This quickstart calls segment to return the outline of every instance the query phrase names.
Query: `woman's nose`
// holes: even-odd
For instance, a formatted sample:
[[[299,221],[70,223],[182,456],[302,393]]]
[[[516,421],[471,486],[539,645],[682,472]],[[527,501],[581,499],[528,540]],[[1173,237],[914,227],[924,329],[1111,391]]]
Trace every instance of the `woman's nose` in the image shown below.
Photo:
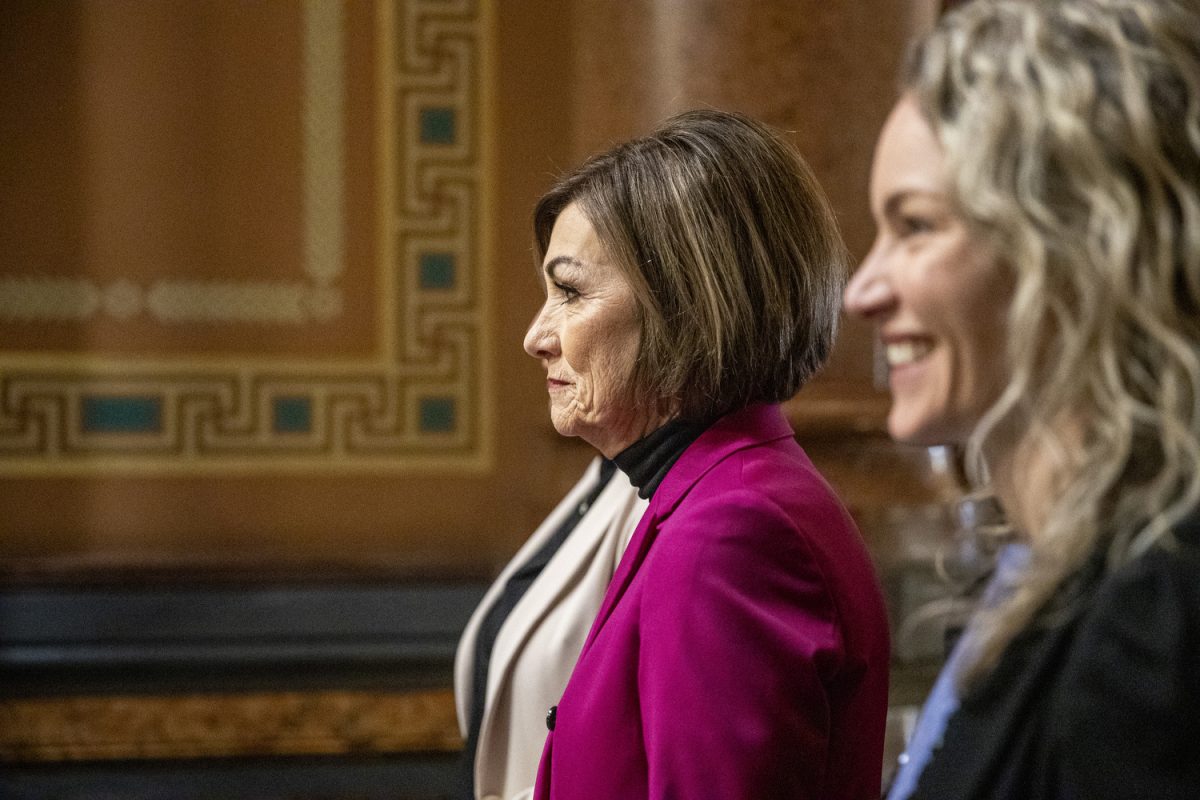
[[[894,292],[883,265],[877,243],[868,254],[845,288],[844,295],[844,308],[849,313],[862,318],[870,318],[893,307],[896,301]]]
[[[540,359],[548,359],[557,354],[558,346],[558,340],[553,331],[543,307],[534,318],[524,338],[524,349],[530,356]]]

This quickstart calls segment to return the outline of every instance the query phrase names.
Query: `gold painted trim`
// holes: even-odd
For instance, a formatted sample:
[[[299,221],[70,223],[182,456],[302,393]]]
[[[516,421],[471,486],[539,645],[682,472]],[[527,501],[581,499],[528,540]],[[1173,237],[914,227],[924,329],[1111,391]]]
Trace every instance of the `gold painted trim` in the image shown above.
[[[119,696],[0,700],[0,761],[8,763],[291,755],[321,755],[455,751],[461,747],[451,690],[436,690],[400,693],[334,691],[164,696]]]
[[[497,173],[495,122],[496,118],[495,93],[498,73],[496,44],[498,40],[495,0],[477,0],[480,4],[480,80],[476,88],[480,95],[478,129],[480,133],[480,211],[478,267],[481,316],[479,340],[481,365],[478,404],[478,418],[480,426],[480,459],[491,467],[494,455],[493,419],[496,405],[493,382],[496,350],[495,331],[495,304],[493,290],[493,257],[498,251],[498,234],[495,222],[496,177]]]
[[[70,278],[36,275],[0,275],[0,317],[44,323],[106,316],[119,321],[148,316],[164,324],[194,323],[217,324],[246,322],[298,326],[337,319],[344,311],[341,291],[334,285],[344,271],[344,126],[342,121],[344,98],[343,6],[323,0],[305,0],[302,11],[303,29],[303,150],[302,163],[304,280],[281,281],[249,280],[216,280],[181,277],[159,278],[144,286],[122,277],[102,285],[84,277]]]
[[[4,399],[13,416],[0,409],[0,434],[10,446],[0,454],[0,475],[135,475],[437,473],[482,474],[494,464],[493,309],[490,255],[495,252],[493,138],[494,0],[475,0],[450,8],[409,0],[378,0],[375,6],[378,92],[376,144],[379,162],[377,301],[376,357],[356,358],[200,354],[125,358],[91,353],[0,353]],[[409,238],[448,237],[463,261],[461,286],[424,306],[416,304],[411,263],[413,243],[398,253],[397,228],[412,222],[397,218],[398,158],[395,150],[412,129],[408,118],[398,130],[397,106],[405,101],[401,85],[397,13],[410,16],[452,14],[471,31],[476,48],[459,52],[452,104],[459,110],[461,136],[450,171],[468,175],[471,188],[459,211],[470,214],[465,225]],[[94,435],[77,429],[76,415],[82,393],[151,392],[163,397],[163,432]],[[291,385],[296,394],[313,396],[314,429],[310,432],[278,435],[270,428],[269,392]],[[458,426],[446,433],[419,430],[419,399],[443,394],[455,398]],[[322,14],[320,0],[306,0],[307,33],[340,34],[341,14]],[[306,232],[306,254],[325,250],[340,235]],[[437,351],[422,338],[439,324],[445,348]],[[312,41],[321,50],[320,63],[341,52],[333,43]],[[340,96],[314,110],[326,115],[341,104]],[[335,276],[339,265],[325,264],[326,277]],[[306,272],[322,271],[309,262]],[[307,200],[315,196],[306,182]]]
[[[379,200],[376,204],[380,290],[376,312],[382,325],[381,356],[385,363],[391,364],[397,361],[396,327],[393,323],[398,286],[394,266],[396,262],[391,199],[396,191],[396,159],[393,138],[397,134],[395,124],[394,95],[397,86],[394,73],[395,49],[395,4],[403,0],[377,0],[376,13],[376,29],[378,33],[376,66],[377,110],[376,152],[379,162],[376,172],[379,180]]]

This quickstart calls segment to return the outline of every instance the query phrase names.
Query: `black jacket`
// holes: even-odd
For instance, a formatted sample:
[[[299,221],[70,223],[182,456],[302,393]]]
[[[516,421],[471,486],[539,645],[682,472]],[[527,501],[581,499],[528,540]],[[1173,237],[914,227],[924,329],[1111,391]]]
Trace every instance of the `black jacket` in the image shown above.
[[[943,742],[919,780],[913,800],[1185,800],[1200,800],[1200,515],[1193,515],[1178,528],[1179,548],[1158,547],[1102,580],[1095,566],[1082,575],[1055,605],[1056,624],[1045,620],[1016,639],[1003,654],[995,669],[969,692],[947,724]]]

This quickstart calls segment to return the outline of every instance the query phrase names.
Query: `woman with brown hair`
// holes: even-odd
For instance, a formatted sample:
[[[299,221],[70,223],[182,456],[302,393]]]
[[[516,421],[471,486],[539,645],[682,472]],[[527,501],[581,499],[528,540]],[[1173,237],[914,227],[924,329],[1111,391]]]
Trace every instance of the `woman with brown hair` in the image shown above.
[[[629,543],[561,698],[547,716],[548,735],[535,789],[535,798],[718,798],[736,800],[873,798],[879,794],[889,646],[883,604],[865,547],[844,509],[798,445],[779,407],[822,365],[833,342],[846,255],[827,202],[799,154],[763,125],[736,114],[706,111],[676,116],[653,133],[595,157],[562,179],[538,204],[534,222],[547,299],[526,335],[525,349],[545,367],[551,419],[561,434],[582,437],[613,460],[650,502]]]

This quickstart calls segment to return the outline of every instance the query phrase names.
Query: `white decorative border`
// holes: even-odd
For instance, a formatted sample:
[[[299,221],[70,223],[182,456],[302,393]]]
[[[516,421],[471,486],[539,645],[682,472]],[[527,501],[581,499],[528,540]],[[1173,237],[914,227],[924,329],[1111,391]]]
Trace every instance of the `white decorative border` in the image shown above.
[[[378,44],[379,265],[376,351],[361,360],[219,354],[153,359],[78,353],[0,353],[0,474],[23,476],[267,472],[482,471],[492,467],[491,368],[486,336],[490,314],[487,271],[481,265],[488,231],[491,152],[481,121],[490,114],[492,0],[382,0],[376,5]],[[12,289],[21,299],[0,312],[53,320],[87,319],[102,312],[123,320],[145,311],[175,321],[278,321],[291,324],[335,318],[343,311],[338,287],[322,284],[342,275],[342,213],[311,214],[321,202],[342,208],[343,145],[306,151],[306,161],[332,156],[336,162],[305,163],[305,270],[311,282],[246,282],[229,288],[205,281],[165,280],[146,288],[122,279],[103,286],[81,279],[0,278],[0,303]],[[341,86],[330,75],[342,82],[342,3],[305,0],[306,141],[343,140]],[[156,429],[142,433],[88,432],[80,428],[84,398],[98,396],[154,397],[160,405]],[[457,134],[453,143],[421,142],[418,121],[421,108],[453,109]],[[273,430],[274,401],[300,396],[311,402],[311,430]],[[420,287],[420,257],[429,254],[449,254],[456,260],[453,287]],[[420,428],[422,403],[453,401],[454,424],[449,430]]]
[[[344,87],[343,6],[336,0],[304,0],[304,40],[305,108],[303,125],[304,161],[304,189],[305,271],[317,287],[328,288],[342,275],[344,268],[344,163],[344,133],[343,124]]]
[[[344,272],[344,84],[343,5],[335,0],[304,0],[303,23],[304,69],[303,152],[304,184],[304,270],[310,281],[236,281],[197,279],[158,279],[146,287],[125,277],[102,286],[88,279],[27,275],[0,275],[0,321],[47,322],[86,321],[102,313],[124,323],[145,314],[164,324],[221,323],[246,322],[296,326],[335,320],[343,313],[342,292],[334,285]]]

